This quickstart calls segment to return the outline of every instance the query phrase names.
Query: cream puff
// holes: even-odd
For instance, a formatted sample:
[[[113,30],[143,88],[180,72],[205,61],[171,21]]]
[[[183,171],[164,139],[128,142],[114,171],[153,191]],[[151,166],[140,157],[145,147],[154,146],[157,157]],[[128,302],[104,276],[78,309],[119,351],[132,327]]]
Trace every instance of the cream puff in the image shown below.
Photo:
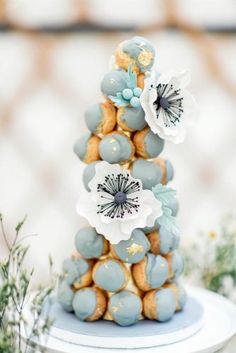
[[[173,252],[168,254],[165,257],[168,263],[169,272],[168,275],[168,280],[172,281],[177,279],[181,274],[182,273],[184,268],[184,264],[183,257],[176,251]]]
[[[72,304],[75,293],[72,288],[65,279],[60,282],[57,293],[57,298],[59,303],[63,308],[65,311],[72,312],[73,310]]]
[[[68,285],[70,285],[76,290],[83,287],[89,286],[92,282],[92,271],[93,261],[80,258],[70,258],[63,261],[63,274],[64,278]]]
[[[107,300],[104,292],[99,289],[95,287],[86,287],[88,288],[83,288],[78,291],[75,295],[73,299],[72,306],[75,314],[78,319],[82,321],[95,321],[102,317],[106,309],[107,304]]]
[[[111,251],[112,255],[121,260],[128,263],[137,263],[141,261],[149,250],[150,248],[150,244],[145,234],[139,229],[135,229],[132,233],[131,238],[125,241],[121,241],[117,244],[115,244],[111,245]]]
[[[144,73],[151,70],[154,62],[155,56],[155,50],[151,43],[146,39],[142,37],[136,36],[128,40],[123,41],[118,47],[115,53],[115,60],[117,65],[121,68],[128,70],[129,65],[132,65],[132,70],[138,73]]]
[[[160,254],[162,255],[166,255],[171,252],[172,252],[178,247],[179,241],[179,237],[173,232],[169,230],[162,226],[160,226],[158,230],[157,228],[147,235],[147,237],[150,243],[151,247],[151,252],[156,255]]]
[[[176,300],[176,311],[181,311],[184,307],[186,303],[187,299],[186,291],[185,290],[183,286],[178,283],[167,283],[162,286],[165,288],[169,288],[172,290]]]
[[[87,133],[77,140],[77,141],[74,146],[74,151],[81,161],[88,164],[98,160],[100,159],[99,151],[99,147],[100,139],[99,137],[91,134],[92,133]]]
[[[148,319],[152,320],[156,320],[161,322],[165,322],[171,319],[171,318],[174,314],[176,309],[176,300],[172,290],[169,288],[162,288],[154,290],[153,290],[147,293],[143,299],[143,310],[144,314]]]
[[[135,324],[141,318],[142,308],[142,302],[139,296],[133,292],[126,290],[124,290],[112,295],[109,300],[108,307],[108,312],[114,321],[121,326],[129,326]]]
[[[122,290],[126,285],[128,281],[130,274],[124,264],[120,261],[116,259],[110,258],[105,258],[107,259],[100,260],[96,263],[93,269],[93,273],[92,275],[94,283],[100,288],[109,292],[114,292]]]
[[[146,128],[142,130],[135,133],[133,140],[135,148],[135,151],[137,155],[145,159],[149,159],[157,157],[162,151],[164,147],[164,140],[159,137],[158,135],[153,133],[150,129],[150,128],[146,127]]]
[[[112,103],[107,101],[99,104],[95,104],[89,107],[85,112],[85,122],[89,130],[94,134],[107,134],[111,132],[114,128],[116,124],[116,109]]]
[[[99,145],[99,153],[102,159],[107,162],[112,164],[115,163],[125,163],[132,159],[134,155],[134,147],[132,142],[129,138],[129,137],[124,134],[118,132],[114,132],[110,134],[105,136],[101,141]]]
[[[90,227],[85,227],[79,230],[76,235],[75,238],[75,245],[78,252],[83,258],[87,259],[98,258],[103,255],[107,254],[109,250],[109,244],[107,240],[103,237],[103,235],[97,233],[95,228],[88,226]]]
[[[148,291],[152,289],[156,289],[162,286],[166,281],[168,277],[168,265],[167,260],[163,257],[159,255],[155,256],[154,254],[148,253],[141,262],[137,263],[132,266],[132,274],[136,284],[143,291]]]
[[[147,124],[145,120],[145,114],[142,108],[141,107],[137,108],[131,107],[119,107],[119,108],[117,112],[117,122],[120,128],[126,131],[132,132],[142,130]]]

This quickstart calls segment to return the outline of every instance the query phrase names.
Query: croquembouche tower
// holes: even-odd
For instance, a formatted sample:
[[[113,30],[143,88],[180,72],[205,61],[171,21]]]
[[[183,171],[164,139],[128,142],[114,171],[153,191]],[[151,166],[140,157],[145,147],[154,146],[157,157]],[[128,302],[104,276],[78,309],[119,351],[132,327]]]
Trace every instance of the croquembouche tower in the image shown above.
[[[78,214],[87,219],[89,225],[79,230],[75,237],[76,252],[63,262],[63,272],[58,292],[58,300],[64,309],[75,314],[78,319],[83,321],[110,320],[122,326],[132,325],[143,319],[148,319],[163,322],[171,319],[175,312],[183,309],[186,299],[185,291],[179,282],[179,277],[183,269],[183,260],[177,250],[179,242],[179,229],[176,223],[176,217],[178,206],[174,190],[166,185],[173,179],[174,173],[171,162],[160,157],[166,141],[178,144],[184,140],[187,124],[193,115],[195,103],[186,87],[189,82],[189,72],[177,72],[171,71],[162,73],[153,69],[155,54],[155,50],[149,41],[141,37],[135,37],[120,43],[112,57],[110,70],[101,81],[102,102],[90,106],[85,113],[85,120],[89,132],[78,140],[74,147],[74,151],[81,161],[87,164],[83,173],[84,190],[80,192],[77,208]]]

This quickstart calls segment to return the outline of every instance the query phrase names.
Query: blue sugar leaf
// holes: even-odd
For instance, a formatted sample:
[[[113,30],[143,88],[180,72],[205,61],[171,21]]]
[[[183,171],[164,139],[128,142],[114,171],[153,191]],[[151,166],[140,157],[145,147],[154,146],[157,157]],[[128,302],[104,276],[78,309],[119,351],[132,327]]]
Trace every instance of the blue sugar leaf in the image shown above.
[[[161,184],[157,184],[156,186],[152,188],[152,190],[157,200],[158,199],[162,204],[162,206],[164,206],[168,207],[168,205],[172,203],[173,199],[175,199],[176,195],[176,191],[173,189],[169,187],[164,186]]]
[[[136,73],[132,71],[132,65],[130,64],[128,68],[128,73],[127,84],[128,88],[132,89],[133,90],[136,86],[137,88],[137,77]]]

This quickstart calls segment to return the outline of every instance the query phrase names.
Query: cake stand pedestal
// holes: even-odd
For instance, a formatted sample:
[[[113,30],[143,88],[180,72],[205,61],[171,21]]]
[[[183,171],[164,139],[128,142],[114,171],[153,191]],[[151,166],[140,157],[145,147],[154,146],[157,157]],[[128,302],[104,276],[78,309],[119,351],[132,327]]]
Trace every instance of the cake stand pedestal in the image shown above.
[[[114,349],[116,353],[126,353],[130,352],[134,353],[134,349],[139,348],[138,352],[143,353],[210,353],[216,352],[226,345],[236,332],[236,306],[226,299],[221,296],[209,291],[203,289],[192,287],[187,287],[188,300],[184,311],[176,314],[173,319],[166,323],[160,323],[147,320],[140,321],[138,324],[124,328],[117,325],[112,322],[102,321],[91,323],[86,323],[78,321],[73,314],[65,313],[55,301],[52,307],[52,314],[55,319],[50,335],[45,346],[48,353],[108,353],[109,350]],[[30,321],[30,310],[26,308],[26,314]]]

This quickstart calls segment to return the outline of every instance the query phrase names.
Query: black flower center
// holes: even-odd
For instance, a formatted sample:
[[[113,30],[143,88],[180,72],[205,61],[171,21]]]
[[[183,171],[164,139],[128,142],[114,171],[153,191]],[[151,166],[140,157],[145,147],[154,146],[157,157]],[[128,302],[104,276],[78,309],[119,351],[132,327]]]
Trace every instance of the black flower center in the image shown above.
[[[116,175],[112,174],[107,174],[103,183],[97,185],[97,192],[100,198],[100,202],[97,206],[97,213],[103,215],[112,219],[117,218],[124,218],[128,214],[133,214],[134,212],[138,212],[140,206],[138,197],[135,193],[141,190],[141,185],[139,181],[134,180],[127,174],[120,173]]]
[[[170,104],[168,101],[168,99],[164,97],[161,97],[159,100],[159,105],[164,109],[165,109],[169,108]]]
[[[124,201],[125,203],[127,199],[127,195],[123,192],[120,191],[116,193],[114,197],[114,199],[115,203],[120,204],[124,203]]]
[[[183,108],[183,98],[182,94],[181,89],[175,89],[172,84],[158,84],[155,88],[152,84],[151,88],[156,90],[157,94],[157,97],[153,104],[156,110],[157,120],[159,117],[161,112],[163,113],[162,115],[164,123],[166,127],[170,127],[171,125],[176,126],[176,123],[179,123],[182,115],[184,111]]]

